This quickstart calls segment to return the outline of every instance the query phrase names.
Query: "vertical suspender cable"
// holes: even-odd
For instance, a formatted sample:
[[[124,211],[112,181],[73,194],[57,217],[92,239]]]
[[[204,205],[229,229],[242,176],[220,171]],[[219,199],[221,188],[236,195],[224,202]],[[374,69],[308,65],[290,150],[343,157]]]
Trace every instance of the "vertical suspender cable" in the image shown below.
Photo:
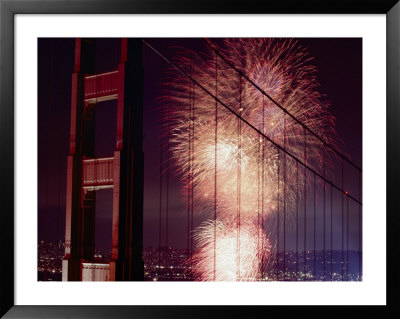
[[[303,233],[304,239],[304,257],[303,255],[304,261],[304,280],[306,280],[307,264],[307,246],[306,242],[307,220],[307,166],[306,168],[307,162],[307,140],[306,142],[307,136],[307,132],[304,128],[304,164],[305,162],[304,171],[304,235]]]
[[[215,100],[215,148],[214,153],[215,151],[214,158],[214,282],[216,279],[216,253],[217,237],[216,233],[217,229],[216,230],[217,216],[217,146],[218,138],[217,140],[218,134],[218,102],[219,101]],[[215,95],[217,98],[218,90],[218,57],[216,53],[215,58]]]
[[[313,223],[313,229],[314,235],[313,233],[314,239],[314,248],[313,267],[313,275],[314,281],[316,278],[316,187],[315,180],[316,176],[314,172],[313,181]]]
[[[188,125],[189,123],[188,134],[188,154],[189,162],[187,174],[187,182],[186,180],[187,186],[186,184],[187,190],[187,248],[188,256],[190,253],[190,205],[191,199],[190,194],[191,172],[191,104],[192,82],[189,78],[189,88],[190,86],[189,95],[189,114],[188,119],[189,117]],[[190,76],[192,76],[192,62],[191,57],[189,61]]]
[[[260,190],[261,192],[260,182],[261,178],[260,173],[260,166],[261,152],[261,148],[262,138],[260,134],[258,134],[258,143],[257,164],[257,253],[260,258],[262,256],[260,248],[260,235],[261,231],[260,222]],[[259,280],[263,277],[262,274],[263,260],[261,259]],[[262,104],[264,100],[264,98],[263,97]],[[261,163],[262,167],[263,163]]]
[[[162,206],[163,184],[163,169],[162,171],[163,163],[163,141],[161,141],[160,150],[160,159],[159,186],[159,224],[158,237],[159,235],[158,242],[158,265],[160,268],[161,264],[161,257],[162,237]]]
[[[284,162],[283,183],[283,279],[286,280],[286,152],[285,152],[284,151],[284,156],[283,158]],[[284,150],[286,151],[286,120],[285,113],[284,116]]]
[[[258,134],[258,143],[257,162],[257,254],[259,257],[261,256],[260,251],[260,187],[260,170],[261,144],[262,140],[260,134]]]
[[[264,146],[265,141],[263,137],[262,139],[262,159],[261,186],[261,196],[262,194],[261,203],[262,219],[261,224],[261,228],[264,232],[264,164],[265,166],[264,159],[264,154],[265,144]],[[265,99],[263,95],[262,106],[262,132],[264,135],[265,131],[265,121],[264,117],[265,109],[265,105],[264,103]],[[262,262],[262,270],[261,275],[262,273],[262,278],[264,278],[264,259]],[[263,244],[264,240],[263,239],[262,242],[262,252],[264,248]]]
[[[331,282],[333,279],[333,186],[331,183],[330,192],[330,199],[331,197],[330,206],[331,206],[330,209],[331,214],[330,217],[330,241],[331,245],[330,250],[330,266]]]
[[[343,162],[343,158],[341,161],[341,173],[342,177],[341,194],[342,207],[341,218],[341,224],[342,222],[341,229],[341,279],[343,282],[344,278],[344,202],[343,193],[344,181]]]
[[[166,171],[166,207],[165,226],[166,230],[165,233],[165,237],[166,257],[167,257],[166,262],[166,264],[169,259],[169,255],[170,251],[169,250],[169,177],[170,171],[169,173],[170,165],[170,113],[170,109],[168,109],[167,114],[167,125],[168,129],[167,138],[167,153],[166,166],[167,164]]]
[[[298,166],[298,162],[296,160],[296,280],[298,280],[298,265],[299,261],[298,250],[298,239],[299,231],[298,227],[299,207],[298,208],[299,200],[299,176],[298,172],[299,168]]]
[[[359,234],[358,242],[359,240],[358,246],[359,252],[358,256],[359,272],[359,279],[361,282],[362,278],[362,219],[361,206],[362,205],[358,204],[359,209],[358,216],[358,230]],[[361,203],[362,195],[361,196],[362,189],[361,177],[361,173],[359,170],[359,200]]]
[[[325,168],[326,162],[325,145],[323,145],[323,174],[324,178],[323,185],[323,279],[325,282],[326,278],[326,206],[326,188],[326,180],[325,182],[326,175],[325,177],[326,171],[326,166]]]
[[[192,140],[191,147],[192,147],[191,154],[191,176],[190,174],[191,182],[191,208],[190,206],[191,213],[191,217],[190,215],[191,221],[190,229],[191,233],[193,231],[194,223],[194,212],[193,214],[194,208],[194,178],[193,173],[194,159],[195,153],[194,153],[195,131],[195,90],[194,83],[192,83],[192,121],[191,119],[192,127],[192,132],[191,136]],[[192,258],[193,250],[193,241],[191,238],[190,245],[190,252]]]
[[[279,271],[280,265],[279,260],[280,256],[279,256],[280,236],[280,229],[279,225],[280,221],[279,219],[280,207],[280,195],[279,197],[280,189],[280,150],[278,148],[278,174],[277,193],[277,219],[276,217],[277,223],[276,221],[277,227],[277,238],[276,257],[276,280],[279,280]]]
[[[348,274],[349,260],[349,207],[348,196],[346,196],[346,207],[347,205],[346,212],[346,279],[348,282],[349,278]]]
[[[239,73],[239,106],[238,129],[238,168],[237,175],[238,173],[237,180],[237,209],[238,207],[237,216],[237,280],[240,280],[240,232],[241,222],[240,218],[241,208],[241,129],[242,107],[242,92],[241,83],[242,79]]]

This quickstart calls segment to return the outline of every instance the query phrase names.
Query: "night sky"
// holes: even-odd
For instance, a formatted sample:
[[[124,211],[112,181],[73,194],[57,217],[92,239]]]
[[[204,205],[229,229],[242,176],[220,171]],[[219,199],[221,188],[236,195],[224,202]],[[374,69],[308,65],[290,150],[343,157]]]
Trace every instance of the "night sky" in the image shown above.
[[[38,39],[38,206],[38,240],[63,241],[65,233],[65,212],[66,174],[69,137],[71,92],[71,79],[74,63],[74,39]],[[308,49],[318,70],[318,80],[321,86],[320,90],[331,104],[330,112],[335,116],[338,135],[343,142],[341,148],[358,166],[362,165],[362,38],[306,38],[298,39],[300,44]],[[159,174],[160,149],[159,136],[159,115],[157,111],[157,99],[161,94],[161,81],[165,75],[167,64],[148,48],[144,49],[145,84],[144,82],[144,143],[145,167],[144,224],[144,247],[158,247],[159,234],[158,229],[159,207]],[[96,107],[96,139],[95,152],[97,157],[111,156],[114,150],[116,121],[116,101],[100,102]],[[171,171],[169,191],[169,246],[186,247],[186,225],[185,204],[180,193],[178,180]],[[107,252],[111,246],[112,189],[98,191],[96,206],[96,247]],[[97,39],[95,68],[97,73],[115,70],[120,58],[119,39]],[[171,58],[177,45],[199,51],[206,49],[199,39],[147,39],[147,41],[164,52]],[[162,245],[165,245],[165,206],[162,210],[163,222]],[[195,219],[195,226],[203,220]]]

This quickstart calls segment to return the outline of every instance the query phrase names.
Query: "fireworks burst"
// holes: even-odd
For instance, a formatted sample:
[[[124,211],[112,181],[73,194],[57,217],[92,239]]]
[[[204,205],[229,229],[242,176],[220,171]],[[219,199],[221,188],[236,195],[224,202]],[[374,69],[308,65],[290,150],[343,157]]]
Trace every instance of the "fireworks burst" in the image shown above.
[[[202,281],[221,281],[251,281],[261,278],[261,268],[263,264],[270,257],[271,246],[262,229],[250,223],[241,224],[239,235],[237,225],[226,219],[225,220],[209,221],[204,222],[195,232],[194,237],[198,246],[195,253],[189,262],[195,265],[192,271],[195,278]],[[214,259],[215,261],[215,272],[214,269]]]
[[[184,193],[190,180],[196,190],[194,197],[198,212],[206,212],[216,205],[218,214],[217,229],[217,280],[241,280],[256,277],[261,255],[269,254],[269,248],[261,254],[254,250],[254,242],[258,242],[259,233],[252,230],[250,224],[262,218],[266,218],[277,212],[277,206],[284,200],[288,214],[297,199],[296,188],[309,183],[308,178],[301,173],[298,180],[291,178],[296,175],[298,167],[291,156],[278,149],[268,138],[322,175],[322,169],[329,166],[331,155],[328,150],[324,150],[320,141],[305,132],[304,127],[300,125],[250,83],[244,79],[224,61],[213,53],[203,55],[183,50],[176,59],[176,63],[188,73],[200,86],[194,85],[192,81],[183,75],[173,72],[166,84],[168,98],[162,105],[163,118],[168,119],[164,124],[164,134],[168,134],[171,152],[177,173],[182,178]],[[333,144],[336,139],[334,128],[334,119],[328,112],[328,106],[319,92],[315,66],[311,64],[311,57],[295,40],[279,39],[227,39],[217,48],[227,60],[239,69],[259,87],[308,128],[323,137],[326,142]],[[202,280],[213,280],[213,258],[214,224],[208,223],[196,232],[195,239],[199,248],[192,261],[197,265],[196,277]],[[238,277],[233,266],[237,253],[234,249],[236,220],[240,214],[240,248],[244,243],[239,271],[243,276]],[[209,94],[205,90],[218,97],[218,99],[252,126],[246,124],[235,116]],[[270,247],[263,233],[263,247]],[[258,133],[253,127],[264,134],[267,138]],[[283,166],[286,176],[282,176]]]

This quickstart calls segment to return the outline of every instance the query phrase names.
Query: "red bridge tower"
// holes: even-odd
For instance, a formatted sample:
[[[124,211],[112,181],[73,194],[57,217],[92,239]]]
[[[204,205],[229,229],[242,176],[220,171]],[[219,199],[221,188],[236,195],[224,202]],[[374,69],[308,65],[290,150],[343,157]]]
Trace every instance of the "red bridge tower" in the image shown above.
[[[95,39],[75,39],[75,64],[72,79],[70,138],[67,171],[65,254],[63,262],[63,280],[73,281],[88,280],[101,280],[122,281],[143,280],[144,268],[142,257],[143,215],[143,173],[144,165],[142,141],[143,72],[142,59],[142,39],[121,39],[121,59],[116,71],[99,74],[94,74],[95,49]],[[96,189],[113,188],[112,237],[112,258],[109,264],[97,264],[94,258],[95,240],[95,213]],[[117,118],[116,143],[113,157],[103,158],[94,158],[95,121],[94,116],[97,102],[117,99]]]

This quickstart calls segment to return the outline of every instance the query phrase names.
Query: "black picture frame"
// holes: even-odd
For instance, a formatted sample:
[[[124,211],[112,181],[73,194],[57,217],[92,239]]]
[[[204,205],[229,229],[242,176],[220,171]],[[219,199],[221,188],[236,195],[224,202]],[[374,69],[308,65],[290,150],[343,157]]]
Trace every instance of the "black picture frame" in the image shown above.
[[[396,0],[291,0],[257,1],[253,0],[225,2],[205,0],[201,1],[173,0],[99,0],[54,0],[50,1],[32,0],[0,0],[0,154],[0,204],[0,226],[0,242],[2,246],[0,267],[0,314],[6,318],[179,318],[200,318],[214,316],[219,318],[248,317],[252,315],[309,317],[320,312],[334,316],[349,317],[368,315],[375,317],[399,317],[399,277],[396,273],[396,258],[399,240],[395,234],[399,225],[397,215],[399,208],[396,198],[399,194],[396,184],[399,179],[398,164],[400,160],[398,136],[400,136],[400,62],[400,3]],[[210,14],[225,13],[268,14],[291,13],[302,14],[306,13],[325,14],[386,14],[387,85],[386,130],[387,162],[386,170],[387,178],[387,201],[386,205],[387,229],[387,278],[381,278],[387,282],[387,306],[366,306],[349,307],[345,306],[320,306],[312,308],[297,306],[282,307],[272,306],[95,306],[16,306],[14,302],[15,289],[14,283],[14,160],[14,19],[16,14],[40,14],[114,14],[125,13],[146,14]]]

